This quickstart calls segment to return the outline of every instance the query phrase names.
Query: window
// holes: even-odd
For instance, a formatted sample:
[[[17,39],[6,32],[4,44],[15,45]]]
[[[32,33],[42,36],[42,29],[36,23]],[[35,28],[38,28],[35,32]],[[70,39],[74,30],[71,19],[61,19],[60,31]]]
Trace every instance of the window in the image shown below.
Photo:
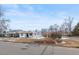
[[[23,36],[23,33],[21,33],[21,36]]]

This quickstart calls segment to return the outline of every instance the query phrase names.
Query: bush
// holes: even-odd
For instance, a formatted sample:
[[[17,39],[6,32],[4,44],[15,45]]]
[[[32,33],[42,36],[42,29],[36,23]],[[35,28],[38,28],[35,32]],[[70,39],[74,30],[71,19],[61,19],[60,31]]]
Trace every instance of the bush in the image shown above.
[[[57,32],[47,32],[42,34],[44,35],[42,36],[54,39],[59,39],[63,36],[62,35],[60,32],[55,33]]]
[[[58,38],[59,39],[63,36],[59,33],[51,33],[49,37],[54,39]]]

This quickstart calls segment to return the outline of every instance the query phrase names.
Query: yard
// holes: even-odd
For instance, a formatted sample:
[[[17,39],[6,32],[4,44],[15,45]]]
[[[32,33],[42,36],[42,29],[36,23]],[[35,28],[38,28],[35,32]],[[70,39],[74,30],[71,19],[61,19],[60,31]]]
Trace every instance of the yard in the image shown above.
[[[69,39],[61,40],[61,41],[56,43],[56,41],[52,39],[48,38],[40,39],[39,40],[35,39],[25,38],[0,38],[1,41],[6,42],[21,43],[26,43],[33,44],[46,45],[52,45],[64,47],[77,48],[79,48],[79,39],[78,41],[79,38],[77,37],[72,37],[74,38],[70,37]]]

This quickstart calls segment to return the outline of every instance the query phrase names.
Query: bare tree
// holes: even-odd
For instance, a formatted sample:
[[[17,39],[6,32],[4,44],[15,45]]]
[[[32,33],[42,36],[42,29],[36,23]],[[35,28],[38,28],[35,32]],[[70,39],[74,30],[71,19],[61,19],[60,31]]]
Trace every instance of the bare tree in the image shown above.
[[[0,19],[0,32],[2,35],[7,33],[7,31],[9,24],[8,25],[9,20],[2,19],[1,21]]]
[[[0,20],[1,18],[4,14],[4,11],[1,4],[0,7]]]
[[[64,20],[64,22],[61,27],[61,31],[63,32],[63,35],[71,35],[72,27],[73,17],[66,17]]]
[[[52,25],[50,25],[49,30],[49,32],[53,32],[54,30],[54,26]]]
[[[59,25],[55,24],[54,25],[54,31],[57,32],[59,31]]]
[[[41,30],[42,33],[47,32],[47,29],[44,28],[42,29]]]
[[[50,25],[49,30],[51,32],[55,32],[59,31],[59,25],[55,24],[54,25]]]
[[[72,32],[71,28],[72,30],[72,23],[74,18],[72,17],[68,17],[68,25],[69,31],[69,35],[71,35],[71,30]]]
[[[62,33],[62,35],[66,35],[68,31],[68,26],[67,19],[65,17],[63,24],[62,24],[60,29]]]
[[[4,12],[4,7],[3,9],[2,5],[0,5],[0,34],[1,36],[6,35],[8,27],[9,27],[9,23],[7,23],[11,20],[7,20],[4,18],[3,17],[5,13]]]

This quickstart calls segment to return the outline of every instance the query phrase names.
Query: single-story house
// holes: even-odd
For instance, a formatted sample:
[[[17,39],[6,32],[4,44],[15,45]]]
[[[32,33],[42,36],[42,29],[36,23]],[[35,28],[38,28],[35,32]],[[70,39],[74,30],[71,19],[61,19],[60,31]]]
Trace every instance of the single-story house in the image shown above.
[[[41,31],[34,31],[33,34],[32,39],[42,39],[46,37],[43,37]]]
[[[22,38],[27,38],[36,39],[40,39],[44,38],[41,33],[42,32],[37,31],[39,32],[26,31],[20,30],[11,30],[13,31],[9,31],[7,36],[9,37]]]
[[[30,31],[25,31],[19,30],[21,31],[10,31],[8,35],[10,37],[23,38],[31,38],[33,33]]]

